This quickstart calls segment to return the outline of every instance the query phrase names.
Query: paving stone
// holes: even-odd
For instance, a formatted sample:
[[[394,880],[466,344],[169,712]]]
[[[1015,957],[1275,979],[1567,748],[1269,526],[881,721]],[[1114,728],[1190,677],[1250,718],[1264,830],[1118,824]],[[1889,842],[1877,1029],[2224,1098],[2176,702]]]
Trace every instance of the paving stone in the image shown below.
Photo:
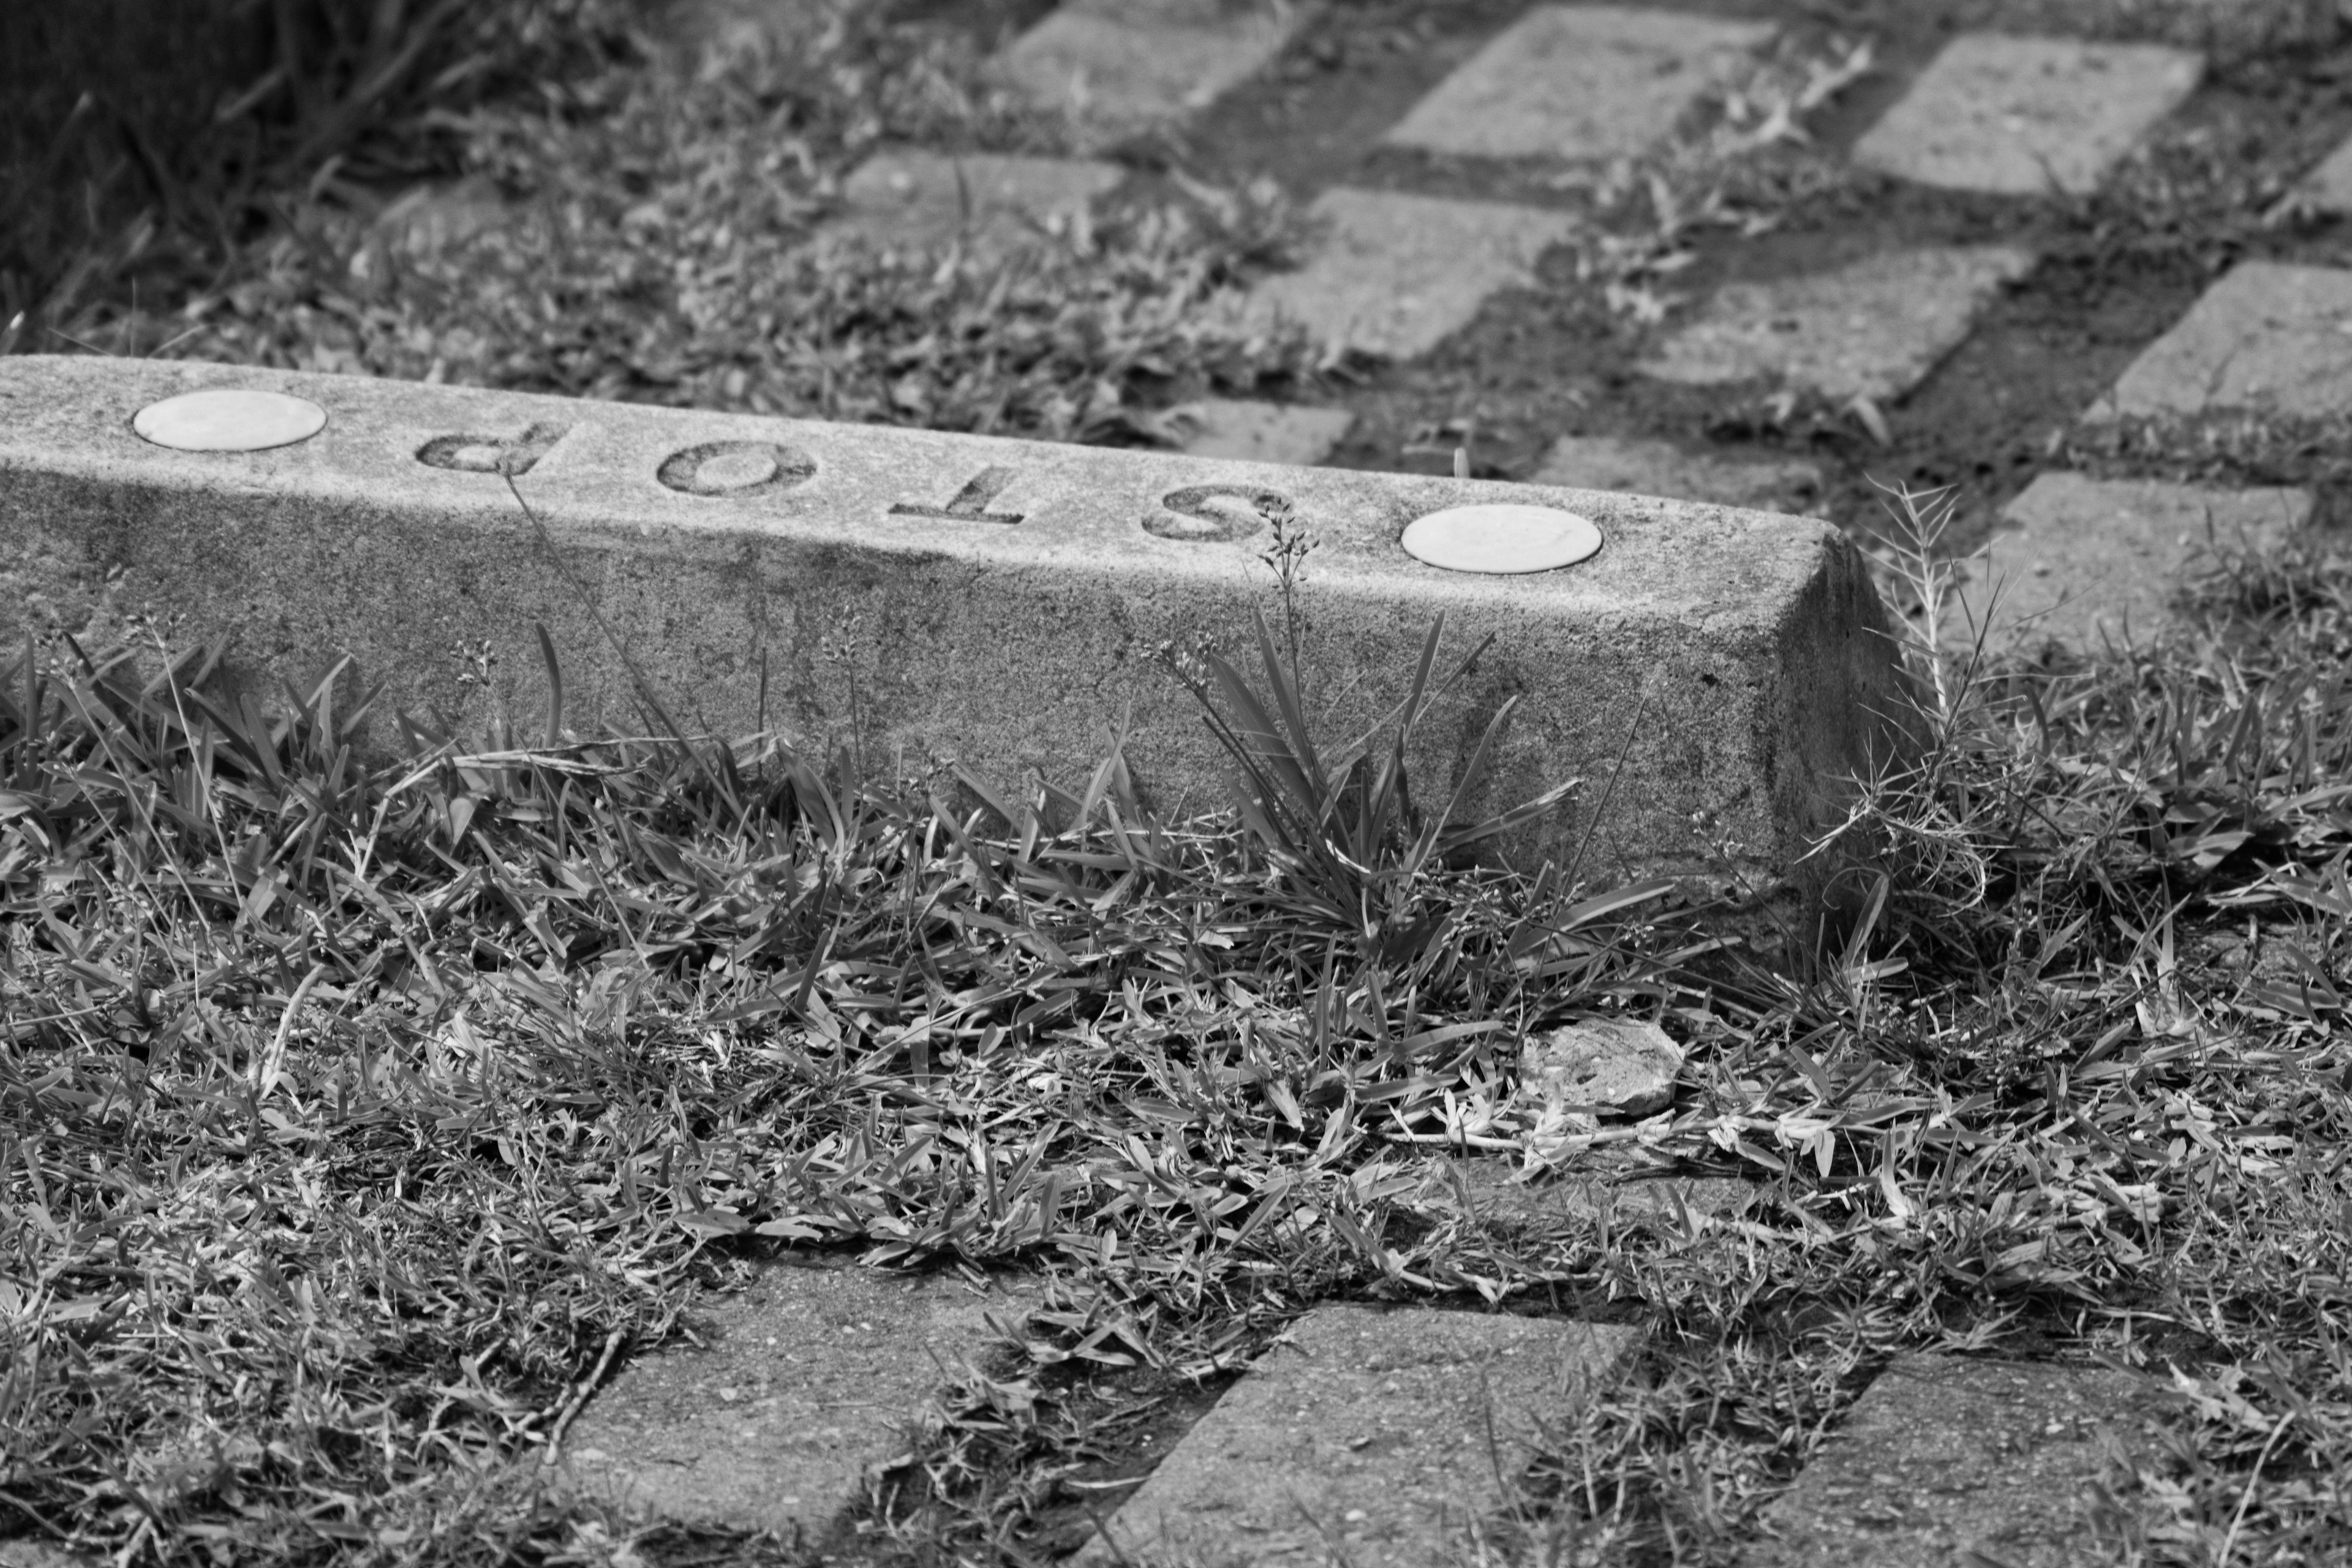
[[[30,1538],[0,1541],[0,1568],[97,1568],[108,1560],[100,1557],[80,1555],[53,1545],[47,1541]]]
[[[2200,414],[2226,408],[2315,418],[2337,414],[2352,402],[2352,270],[2263,262],[2242,262],[2212,285],[2175,327],[2140,354],[2119,380],[2112,394],[2091,410],[2092,418]]]
[[[1516,1160],[1498,1156],[1456,1157],[1433,1163],[1414,1199],[1416,1206],[1459,1207],[1465,1216],[1505,1230],[1539,1233],[1578,1228],[1594,1222],[1670,1220],[1678,1223],[1681,1214],[1730,1216],[1755,1200],[1756,1184],[1738,1178],[1664,1174],[1622,1147],[1603,1146],[1585,1151],[1559,1168],[1526,1173]]]
[[[1791,1490],[1765,1511],[1776,1541],[1751,1550],[1741,1561],[1749,1568],[2059,1568],[2084,1563],[2092,1486],[2103,1474],[2101,1428],[2130,1443],[2146,1438],[2175,1396],[2155,1379],[2116,1371],[1914,1355],[1896,1359],[1870,1386]]]
[[[2034,264],[2032,253],[2009,246],[1929,247],[1874,255],[1835,270],[1767,282],[1727,284],[1640,369],[1660,379],[1700,385],[1763,378],[1843,400],[1860,395],[1888,402],[1913,388],[1966,336],[1979,307],[2003,284],[2023,277]]]
[[[1262,68],[1285,46],[1309,9],[1285,0],[1076,0],[1062,5],[1008,47],[993,63],[999,77],[1039,106],[1066,114],[1079,146],[1097,146],[1175,121],[1201,110]]]
[[[1989,646],[2018,640],[2059,643],[2080,649],[2144,641],[2161,626],[2186,568],[2202,550],[2278,544],[2308,521],[2315,504],[2310,491],[2291,489],[2218,489],[2150,481],[2099,481],[2072,472],[2040,475],[2002,513],[2008,527],[1991,536],[1986,557],[1971,562],[1956,603],[1947,611],[1947,637],[1981,626]]]
[[[435,253],[458,246],[483,233],[511,221],[515,212],[492,180],[473,177],[440,185],[418,184],[386,206],[375,220],[376,232],[406,248],[424,253]]]
[[[2320,211],[2336,214],[2352,212],[2352,139],[2347,139],[2314,170],[2298,187]]]
[[[1667,441],[1602,437],[1562,437],[1553,444],[1527,482],[1571,488],[1654,495],[1770,511],[1801,512],[1818,503],[1823,477],[1815,464],[1795,460],[1759,462],[1687,453]]]
[[[818,1536],[857,1492],[866,1468],[898,1451],[905,1428],[949,1369],[984,1351],[992,1338],[989,1312],[1017,1326],[1030,1298],[1003,1290],[980,1294],[958,1278],[908,1277],[857,1267],[776,1267],[764,1270],[749,1291],[711,1300],[707,1348],[664,1349],[630,1364],[588,1405],[565,1438],[564,1465],[575,1486],[681,1522]]]
[[[1191,1429],[1107,1526],[1125,1559],[1097,1537],[1074,1561],[1078,1568],[1103,1568],[1123,1560],[1318,1564],[1339,1560],[1357,1568],[1422,1568],[1444,1560],[1467,1526],[1506,1502],[1503,1489],[1532,1458],[1542,1424],[1567,1420],[1590,1390],[1616,1374],[1639,1340],[1635,1331],[1559,1321],[1409,1309],[1325,1305],[1311,1311]]]
[[[950,155],[918,151],[894,151],[871,156],[843,184],[843,207],[826,228],[888,247],[939,247],[959,239],[995,252],[1017,247],[1054,218],[1070,219],[1118,184],[1126,175],[1120,165],[1101,161],[982,153]]]
[[[1324,192],[1311,205],[1308,216],[1322,226],[1311,256],[1304,268],[1265,279],[1250,293],[1250,309],[1262,317],[1281,316],[1302,323],[1326,343],[1378,355],[1406,359],[1425,352],[1472,320],[1485,300],[1498,289],[1532,283],[1534,264],[1545,249],[1570,237],[1578,225],[1569,215],[1537,208],[1339,187]]]
[[[1171,811],[1224,801],[1231,764],[1155,650],[1203,638],[1247,647],[1265,593],[1265,510],[1279,502],[1316,536],[1318,635],[1303,650],[1334,732],[1372,728],[1405,697],[1425,628],[1440,608],[1463,647],[1493,637],[1480,668],[1524,700],[1463,811],[1502,811],[1624,749],[1633,713],[1643,715],[1612,788],[1579,794],[1496,853],[1517,864],[1573,854],[1627,878],[1732,875],[1689,827],[1705,812],[1738,842],[1738,874],[1815,880],[1831,871],[1805,846],[1846,813],[1853,776],[1890,750],[1898,689],[1883,609],[1853,544],[1831,525],[1656,499],[1429,476],[1301,468],[174,361],[0,355],[0,644],[66,631],[107,641],[150,605],[182,640],[225,642],[233,672],[272,692],[351,659],[353,681],[384,683],[378,713],[543,711],[538,622],[562,661],[564,721],[577,731],[637,723],[638,671],[691,734],[779,730],[815,751],[856,741],[875,769],[905,777],[952,761],[1007,795],[1092,773],[1108,725],[1129,717],[1125,754],[1144,798]],[[1476,577],[1415,560],[1402,541],[1423,520],[1490,503],[1558,513],[1591,530],[1599,552],[1551,573]],[[132,428],[142,409],[185,393],[235,389],[306,398],[328,416],[317,435],[268,450],[184,452],[150,444]],[[1467,693],[1417,725],[1409,766],[1449,784],[1486,717]],[[499,658],[490,690],[470,688],[450,648],[489,641]],[[499,471],[505,462],[532,510],[525,515]],[[397,743],[387,717],[362,748]]]
[[[1953,40],[1890,112],[1856,143],[1856,163],[1925,184],[1998,194],[2033,195],[2056,187],[2077,195],[2095,190],[2113,164],[2196,89],[2203,65],[2198,54],[2156,45],[2090,43],[2068,39],[1969,33]]]
[[[1605,5],[1551,6],[1532,8],[1496,36],[1423,100],[1382,138],[1392,144],[1472,156],[1604,160],[1637,154],[1672,132],[1677,121],[1709,88],[1730,78],[1776,31],[1772,24],[1722,20],[1683,13]]]
[[[1262,402],[1212,398],[1186,405],[1179,412],[1190,430],[1180,449],[1193,457],[1296,466],[1312,466],[1323,462],[1351,429],[1355,416],[1344,409],[1286,405]]]

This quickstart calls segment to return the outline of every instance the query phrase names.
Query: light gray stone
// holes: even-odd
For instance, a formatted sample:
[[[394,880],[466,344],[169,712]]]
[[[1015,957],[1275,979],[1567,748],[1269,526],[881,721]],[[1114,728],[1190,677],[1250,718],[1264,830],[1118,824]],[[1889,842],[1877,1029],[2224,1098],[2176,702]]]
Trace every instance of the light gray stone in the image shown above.
[[[2298,187],[2319,211],[2334,214],[2352,213],[2352,139],[2347,139],[2315,169]]]
[[[1261,281],[1251,292],[1249,308],[1258,318],[1297,321],[1326,344],[1376,355],[1407,359],[1425,352],[1470,321],[1488,297],[1501,289],[1531,285],[1539,255],[1576,232],[1577,221],[1568,214],[1516,205],[1339,187],[1322,193],[1307,214],[1320,227],[1306,266]]]
[[[1926,184],[1995,194],[2034,195],[2052,188],[2079,195],[2095,190],[2113,165],[2197,88],[2203,68],[2200,55],[2156,45],[2094,43],[2061,38],[1968,33],[1953,40],[1891,111],[1861,140],[1853,154],[1857,163]]]
[[[2121,377],[2112,394],[2090,411],[2090,417],[2192,416],[2216,410],[2240,410],[2315,418],[2340,413],[2352,400],[2352,270],[2265,262],[2242,262],[2212,285],[2174,328],[2143,352]]]
[[[1671,133],[1679,119],[1711,88],[1729,79],[1777,30],[1770,23],[1721,20],[1686,13],[1608,5],[1546,6],[1529,9],[1449,76],[1382,138],[1391,144],[1473,156],[1604,160],[1635,155]]]
[[[1082,148],[1098,146],[1180,120],[1202,110],[1262,68],[1285,46],[1307,14],[1307,7],[1286,0],[1076,0],[1060,6],[1019,38],[992,62],[999,78],[1038,106],[1066,115],[1074,142]]]
[[[858,1493],[866,1468],[898,1452],[911,1420],[952,1369],[986,1351],[992,1339],[991,1312],[1016,1331],[1033,1300],[1003,1290],[982,1294],[957,1278],[901,1276],[858,1267],[774,1266],[742,1294],[713,1298],[699,1312],[709,1324],[705,1346],[662,1349],[630,1364],[588,1404],[565,1437],[563,1468],[574,1487],[683,1523],[817,1536]]]
[[[1762,378],[1842,400],[1860,395],[1884,402],[1898,397],[1920,382],[1966,336],[1979,308],[2001,285],[2023,277],[2034,264],[2032,254],[2011,246],[1909,249],[1874,255],[1831,272],[1724,287],[1640,369],[1658,379],[1701,385]]]
[[[1470,1526],[1507,1502],[1507,1490],[1539,1450],[1544,1424],[1571,1421],[1580,1402],[1619,1373],[1639,1341],[1633,1330],[1567,1321],[1412,1309],[1334,1305],[1313,1310],[1192,1427],[1108,1524],[1116,1553],[1098,1536],[1073,1560],[1077,1568],[1107,1568],[1118,1561],[1271,1564],[1344,1562],[1355,1568],[1417,1568],[1448,1560]]]
[[[1894,1361],[1873,1383],[1789,1493],[1768,1508],[1764,1521],[1777,1539],[1743,1555],[1743,1568],[1970,1568],[1991,1562],[2008,1568],[2071,1568],[2084,1562],[2095,1485],[2103,1475],[2102,1428],[2126,1442],[2145,1442],[2175,1397],[2154,1379],[2117,1371],[1910,1354]]]
[[[1355,416],[1346,409],[1286,405],[1262,402],[1213,398],[1200,400],[1172,411],[1186,432],[1180,449],[1192,457],[1293,466],[1312,466],[1323,462],[1351,430]]]
[[[2081,650],[2143,642],[2166,622],[2168,602],[2182,584],[2184,571],[2200,552],[2277,546],[2310,520],[2315,500],[2307,490],[2290,489],[2226,490],[2150,481],[2099,481],[2074,473],[2043,473],[2002,510],[2007,528],[1993,534],[1984,556],[1972,560],[1947,620],[1946,637],[1986,633],[1986,645],[2054,641]]]
[[[880,246],[936,248],[958,241],[997,253],[1017,248],[1054,220],[1070,221],[1125,179],[1121,166],[1102,161],[982,153],[952,155],[918,151],[893,151],[870,156],[843,184],[841,210],[825,228]]]
[[[436,253],[459,246],[481,234],[512,221],[515,211],[491,179],[476,176],[440,185],[418,184],[387,205],[373,221],[376,233],[394,243],[418,253]]]
[[[1529,1038],[1521,1054],[1522,1092],[1538,1095],[1548,1106],[1580,1114],[1648,1114],[1670,1103],[1685,1057],[1683,1048],[1653,1022],[1622,1017],[1596,1016],[1570,1022]]]
[[[1217,462],[1170,454],[775,419],[182,362],[0,356],[0,640],[70,629],[102,641],[151,605],[174,637],[227,640],[230,664],[267,696],[352,657],[356,683],[386,682],[376,714],[446,712],[478,735],[493,697],[515,715],[544,711],[538,623],[562,660],[567,726],[645,732],[637,676],[689,734],[777,729],[820,757],[847,749],[871,775],[929,776],[953,758],[1013,799],[1035,773],[1078,783],[1099,763],[1107,727],[1129,715],[1128,763],[1160,808],[1217,809],[1228,800],[1229,765],[1156,650],[1209,637],[1236,654],[1255,645],[1251,616],[1271,601],[1260,505],[1280,500],[1318,542],[1304,585],[1306,679],[1335,735],[1370,729],[1403,698],[1429,619],[1443,609],[1452,647],[1496,636],[1472,686],[1431,714],[1409,759],[1415,780],[1442,794],[1502,690],[1522,700],[1466,812],[1503,808],[1626,755],[1614,788],[1585,791],[1507,852],[1528,858],[1585,843],[1591,874],[1724,875],[1689,832],[1694,812],[1712,812],[1746,846],[1745,872],[1773,876],[1845,811],[1849,776],[1891,742],[1883,716],[1900,709],[1882,608],[1853,546],[1824,523],[1641,498],[1420,476]],[[1560,506],[1595,522],[1605,546],[1576,567],[1528,577],[1470,577],[1413,562],[1398,541],[1418,517],[1486,501]],[[140,440],[129,422],[149,402],[205,386],[248,386],[310,398],[330,414],[325,430],[299,445],[254,454],[177,453]],[[486,692],[452,649],[488,641],[498,659]],[[529,517],[496,468],[509,454]]]
[[[0,1542],[0,1568],[99,1568],[109,1560],[99,1556],[74,1553],[42,1540],[28,1537]]]
[[[1537,1235],[1631,1221],[1679,1223],[1683,1215],[1731,1215],[1754,1200],[1755,1184],[1735,1178],[1665,1175],[1622,1151],[1604,1146],[1585,1151],[1561,1167],[1526,1172],[1511,1160],[1499,1157],[1455,1158],[1433,1163],[1413,1202],[1417,1209],[1457,1210],[1465,1217],[1510,1232]]]
[[[1822,486],[1822,471],[1812,463],[1794,460],[1759,462],[1689,453],[1665,441],[1601,437],[1563,437],[1555,442],[1527,482],[1569,488],[1617,491],[1711,502],[1771,511],[1801,512],[1818,503]]]

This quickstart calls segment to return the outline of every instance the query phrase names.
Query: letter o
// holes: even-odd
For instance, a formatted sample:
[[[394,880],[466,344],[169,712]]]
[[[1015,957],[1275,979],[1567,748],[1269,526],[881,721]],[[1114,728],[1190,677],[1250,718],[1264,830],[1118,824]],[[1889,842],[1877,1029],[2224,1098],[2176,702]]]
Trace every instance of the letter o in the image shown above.
[[[774,493],[803,483],[814,475],[817,467],[811,458],[793,447],[767,442],[736,440],[704,444],[674,453],[660,464],[656,477],[661,484],[676,492],[708,497],[751,498]]]

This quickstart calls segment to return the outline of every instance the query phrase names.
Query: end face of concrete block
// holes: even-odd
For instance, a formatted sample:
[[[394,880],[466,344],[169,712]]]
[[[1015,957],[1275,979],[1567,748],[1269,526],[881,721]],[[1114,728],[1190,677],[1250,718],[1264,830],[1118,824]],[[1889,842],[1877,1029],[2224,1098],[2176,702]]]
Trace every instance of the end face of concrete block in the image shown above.
[[[981,153],[954,155],[898,150],[871,156],[843,184],[843,209],[826,227],[829,232],[850,235],[877,245],[934,247],[960,241],[998,252],[1016,248],[1054,220],[1069,221],[1123,181],[1126,173],[1119,165],[1100,161]]]
[[[2315,418],[2339,413],[2352,399],[2352,270],[2249,260],[2240,264],[2213,284],[2173,329],[2142,353],[2118,381],[2112,394],[2091,411],[2091,417],[2193,416],[2215,410],[2246,410]]]
[[[1828,273],[1802,275],[1767,283],[1727,284],[1638,369],[1661,380],[1694,384],[1714,384],[1753,379],[1771,380],[1834,399],[1894,400],[1916,386],[1967,334],[1980,306],[2004,284],[2024,277],[2035,263],[2032,253],[2009,246],[1915,248],[1875,255]]]
[[[1352,429],[1355,416],[1344,409],[1285,405],[1261,402],[1211,398],[1186,405],[1177,414],[1190,430],[1180,449],[1192,457],[1245,462],[1310,467],[1323,462]]]
[[[1060,7],[1016,40],[993,62],[997,76],[1039,107],[1065,114],[1079,146],[1100,146],[1181,119],[1201,110],[1260,69],[1285,46],[1307,15],[1307,7],[1278,0],[1081,0]]]
[[[1516,205],[1339,187],[1325,192],[1309,207],[1309,217],[1322,226],[1315,248],[1303,268],[1266,279],[1250,292],[1249,310],[1262,319],[1296,321],[1327,344],[1375,355],[1407,359],[1426,352],[1469,322],[1487,298],[1502,289],[1529,285],[1539,255],[1575,233],[1578,221],[1567,214]]]
[[[567,1436],[563,1460],[571,1485],[679,1522],[817,1537],[857,1497],[866,1468],[889,1458],[942,1376],[991,1343],[990,1313],[1017,1325],[1028,1303],[1017,1295],[977,1293],[959,1279],[899,1276],[861,1268],[775,1266],[765,1269],[749,1291],[710,1303],[707,1348],[664,1348],[631,1364],[588,1405]]]
[[[1998,1563],[2014,1568],[2071,1568],[2083,1562],[2095,1484],[2103,1476],[2102,1429],[2127,1440],[2144,1440],[2177,1397],[2152,1378],[2114,1371],[1912,1354],[1890,1363],[1851,1410],[1840,1429],[1764,1518],[1777,1539],[1742,1559],[1748,1568],[1879,1568],[1883,1565]]]
[[[1708,89],[1730,79],[1776,32],[1771,24],[1722,20],[1685,13],[1603,5],[1550,6],[1530,9],[1454,72],[1382,138],[1391,144],[1469,156],[1604,160],[1635,155],[1664,138]]]
[[[2077,195],[2095,190],[2114,163],[2196,89],[2204,64],[2198,54],[2155,45],[2091,43],[2068,39],[1971,33],[1955,39],[1853,152],[1857,163],[1906,179],[1946,188],[2028,196],[2056,189]]]
[[[2219,489],[2149,481],[2098,481],[2075,474],[2043,474],[2002,510],[2008,528],[1992,535],[1983,564],[1972,566],[1947,626],[1947,637],[1984,633],[1987,645],[2054,642],[2081,650],[2143,642],[2162,626],[2187,570],[2200,553],[2278,545],[2308,522],[2315,506],[2311,492],[2296,489]]]
[[[1255,1563],[1345,1561],[1358,1568],[1422,1568],[1448,1560],[1472,1525],[1507,1503],[1506,1489],[1534,1458],[1545,1423],[1571,1421],[1580,1402],[1619,1373],[1639,1341],[1633,1329],[1416,1309],[1324,1306],[1310,1312],[1192,1428],[1108,1523],[1118,1553],[1097,1538],[1074,1560],[1082,1568],[1108,1568],[1118,1561]]]
[[[1528,483],[1658,496],[1772,511],[1800,513],[1818,503],[1823,477],[1816,465],[1796,460],[1759,462],[1687,453],[1667,441],[1601,437],[1562,437],[1553,444]]]
[[[606,627],[689,731],[733,736],[769,727],[820,757],[853,749],[870,773],[925,777],[958,761],[1016,798],[1034,775],[1079,781],[1100,761],[1109,726],[1129,714],[1129,764],[1159,810],[1212,811],[1229,800],[1229,766],[1159,650],[1210,638],[1236,655],[1255,646],[1252,615],[1275,604],[1261,552],[1276,506],[1318,540],[1301,601],[1309,693],[1328,693],[1332,736],[1369,730],[1403,699],[1427,625],[1443,611],[1450,647],[1494,639],[1460,690],[1433,714],[1408,763],[1440,795],[1497,704],[1520,699],[1469,812],[1503,810],[1571,777],[1589,784],[1513,854],[1580,856],[1594,877],[1812,874],[1800,857],[1844,811],[1852,774],[1885,753],[1902,698],[1883,610],[1851,543],[1822,523],[1636,497],[761,418],[186,363],[14,355],[0,361],[0,637],[68,630],[102,640],[151,607],[177,639],[226,639],[231,664],[270,692],[352,658],[357,680],[387,682],[380,712],[440,713],[470,731],[487,700],[452,648],[488,641],[502,654],[493,680],[509,712],[544,710],[535,624],[546,626],[562,666],[568,727],[642,733],[634,679]],[[1420,518],[1490,502],[1556,509],[1591,521],[1603,547],[1566,569],[1509,577],[1456,574],[1412,559],[1400,542]],[[318,436],[270,451],[185,453],[150,445],[130,427],[139,408],[205,387],[252,387],[310,399],[330,415]],[[1723,835],[1747,847],[1729,867],[1709,847]]]

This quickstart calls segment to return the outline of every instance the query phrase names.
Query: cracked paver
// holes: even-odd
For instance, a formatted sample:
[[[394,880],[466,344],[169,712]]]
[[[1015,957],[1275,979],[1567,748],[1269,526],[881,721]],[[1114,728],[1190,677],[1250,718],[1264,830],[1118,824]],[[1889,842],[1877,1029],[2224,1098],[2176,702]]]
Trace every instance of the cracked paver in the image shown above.
[[[2352,270],[2267,262],[2243,261],[2210,287],[2178,324],[2141,353],[2089,416],[2095,419],[2126,416],[2193,416],[2226,409],[2316,418],[2338,413],[2352,400]]]

